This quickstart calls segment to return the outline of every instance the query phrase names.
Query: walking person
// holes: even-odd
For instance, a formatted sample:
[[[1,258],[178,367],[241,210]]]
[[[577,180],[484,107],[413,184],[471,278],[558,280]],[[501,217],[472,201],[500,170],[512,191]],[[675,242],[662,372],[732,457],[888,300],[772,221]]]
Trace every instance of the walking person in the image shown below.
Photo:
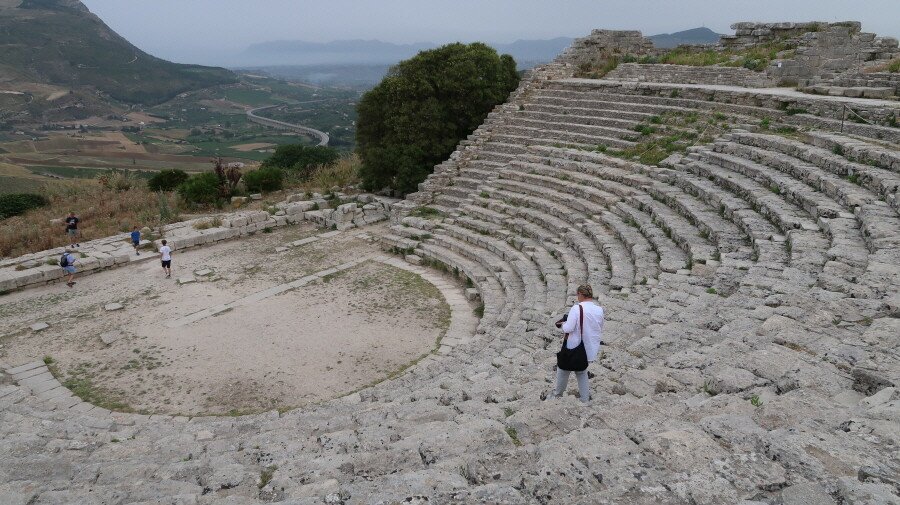
[[[139,248],[141,237],[141,233],[136,225],[130,235],[130,236],[136,255],[140,255]]]
[[[76,269],[74,265],[77,260],[70,249],[66,249],[62,256],[60,257],[59,264],[67,277],[67,281],[66,283],[69,288],[73,287],[76,283],[74,279],[76,273]]]
[[[66,230],[67,235],[70,241],[70,247],[80,247],[79,238],[79,231],[78,226],[81,220],[76,216],[74,212],[70,212],[68,216],[65,220]]]
[[[171,278],[171,256],[172,250],[167,244],[167,240],[162,240],[161,243],[162,245],[159,250],[162,267],[166,274],[166,278]]]
[[[577,379],[580,400],[587,405],[590,399],[589,374],[587,368],[596,358],[602,343],[602,333],[604,322],[604,309],[594,300],[591,285],[582,285],[577,288],[577,302],[563,319],[555,323],[566,333],[564,348],[558,356],[558,363],[564,366],[563,362],[572,362],[566,355],[577,355],[581,352],[579,347],[583,348],[584,356],[573,361],[581,363],[572,366],[570,371],[558,365],[556,375],[556,384],[552,396],[559,398],[563,395],[568,384],[570,372],[574,371]],[[574,353],[566,353],[565,349],[575,351]]]

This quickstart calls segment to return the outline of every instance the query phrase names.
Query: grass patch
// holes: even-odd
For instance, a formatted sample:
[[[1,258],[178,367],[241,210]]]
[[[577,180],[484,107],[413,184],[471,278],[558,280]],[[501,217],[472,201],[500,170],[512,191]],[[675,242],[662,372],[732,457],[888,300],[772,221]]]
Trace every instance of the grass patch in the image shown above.
[[[277,465],[271,465],[261,470],[260,475],[258,486],[259,489],[262,489],[271,482],[275,472],[278,468]]]
[[[510,438],[515,446],[522,446],[523,444],[519,438],[518,439],[517,430],[513,427],[506,427],[505,430],[507,434]]]
[[[410,214],[410,216],[423,218],[426,219],[435,219],[443,217],[443,213],[437,209],[430,207],[425,206],[414,209]]]
[[[133,412],[133,409],[123,401],[118,393],[108,390],[93,383],[89,363],[81,363],[70,372],[69,375],[62,384],[80,399],[93,405],[113,411],[124,412]]]

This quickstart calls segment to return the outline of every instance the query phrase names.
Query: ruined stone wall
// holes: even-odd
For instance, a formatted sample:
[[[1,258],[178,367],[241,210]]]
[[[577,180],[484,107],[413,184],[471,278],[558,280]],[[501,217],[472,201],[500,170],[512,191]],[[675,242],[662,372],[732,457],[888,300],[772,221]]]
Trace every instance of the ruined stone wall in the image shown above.
[[[816,32],[827,28],[829,24],[825,22],[811,22],[799,23],[785,22],[771,23],[739,22],[731,25],[731,29],[735,30],[734,35],[723,35],[720,40],[720,44],[726,48],[739,49],[761,44],[798,38],[809,32]]]
[[[722,36],[723,47],[737,48],[748,47],[754,44],[763,44],[777,42],[796,47],[791,57],[774,61],[767,71],[768,76],[784,85],[806,85],[814,83],[829,83],[847,73],[857,73],[865,67],[900,56],[897,40],[891,37],[879,37],[873,33],[862,32],[860,22],[846,22],[832,23],[813,22],[809,23],[737,23],[731,26],[736,30],[735,36]]]
[[[576,39],[571,46],[558,57],[555,61],[562,63],[567,63],[579,67],[585,66],[600,67],[604,65],[610,57],[628,54],[640,56],[654,53],[653,41],[643,37],[641,31],[593,30],[589,36]]]

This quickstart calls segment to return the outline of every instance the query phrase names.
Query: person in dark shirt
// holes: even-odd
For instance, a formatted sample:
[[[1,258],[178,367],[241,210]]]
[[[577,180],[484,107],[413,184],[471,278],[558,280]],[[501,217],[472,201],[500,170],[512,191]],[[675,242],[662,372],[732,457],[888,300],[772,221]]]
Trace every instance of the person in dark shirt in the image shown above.
[[[135,250],[135,254],[139,256],[139,248],[141,237],[141,233],[136,225],[130,235],[131,240]]]
[[[80,243],[78,243],[79,235],[79,231],[78,227],[80,220],[75,214],[74,212],[70,212],[68,217],[65,219],[66,227],[66,231],[69,238],[71,247],[80,247]]]

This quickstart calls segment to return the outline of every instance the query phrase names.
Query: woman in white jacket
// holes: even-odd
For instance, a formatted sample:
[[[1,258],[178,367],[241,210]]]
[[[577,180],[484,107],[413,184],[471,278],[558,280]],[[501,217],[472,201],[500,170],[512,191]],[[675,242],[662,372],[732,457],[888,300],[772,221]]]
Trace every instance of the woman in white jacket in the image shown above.
[[[604,322],[604,310],[593,298],[593,293],[590,285],[582,285],[577,288],[577,303],[571,308],[565,321],[560,325],[563,332],[569,335],[565,345],[569,349],[577,348],[583,338],[589,366],[596,358],[602,343],[602,333]],[[590,392],[587,368],[583,371],[575,372],[579,389],[580,400],[584,403],[588,403],[590,399]],[[570,371],[557,368],[556,379],[556,385],[553,396],[558,398],[562,396],[568,383]],[[580,315],[579,305],[583,311],[584,328],[579,327]]]

